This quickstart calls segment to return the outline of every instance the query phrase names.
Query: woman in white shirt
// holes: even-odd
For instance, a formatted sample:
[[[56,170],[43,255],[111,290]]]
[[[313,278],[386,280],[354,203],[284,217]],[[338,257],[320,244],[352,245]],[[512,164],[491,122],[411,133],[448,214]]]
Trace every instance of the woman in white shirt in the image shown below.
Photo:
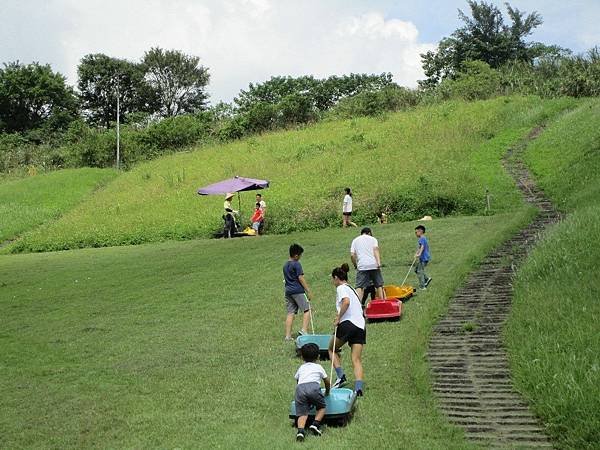
[[[366,336],[365,321],[360,300],[354,289],[347,283],[349,267],[346,263],[332,270],[332,281],[336,288],[336,305],[337,313],[334,323],[336,330],[335,344],[332,337],[329,347],[329,354],[337,375],[336,383],[332,384],[334,388],[341,387],[347,382],[345,374],[341,366],[340,357],[336,352],[346,343],[350,346],[352,362],[355,378],[355,391],[359,397],[363,395],[363,370],[361,358],[363,347],[366,343]]]
[[[353,202],[351,189],[349,187],[345,189],[345,194],[343,202],[343,227],[346,227],[350,225],[354,227],[358,227],[355,223],[351,221],[352,212],[353,208]]]

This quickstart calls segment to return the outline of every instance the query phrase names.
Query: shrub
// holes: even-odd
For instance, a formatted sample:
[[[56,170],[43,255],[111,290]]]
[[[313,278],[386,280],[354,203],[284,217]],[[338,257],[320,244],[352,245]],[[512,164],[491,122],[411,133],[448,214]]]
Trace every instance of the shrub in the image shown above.
[[[171,117],[164,119],[149,126],[141,135],[140,140],[145,146],[161,150],[161,153],[170,149],[177,149],[193,145],[208,136],[211,130],[211,117],[209,113],[201,113],[196,115],[187,115]]]
[[[467,61],[462,64],[461,69],[454,79],[446,79],[438,87],[439,94],[442,99],[459,98],[469,101],[489,99],[499,93],[501,84],[498,72],[490,67],[487,63],[480,61]]]
[[[233,117],[225,120],[221,122],[214,131],[217,138],[223,141],[227,141],[241,138],[246,134],[248,126],[247,125],[247,118],[243,115],[237,115]]]
[[[61,167],[65,165],[66,156],[63,150],[58,148],[54,148],[47,144],[43,144],[37,145],[29,141],[24,135],[17,133],[0,134],[0,172],[6,173],[20,170],[30,167],[35,167],[44,170]]]
[[[277,126],[284,127],[293,124],[307,123],[314,120],[318,117],[318,113],[311,100],[311,99],[306,96],[298,94],[294,94],[284,97],[282,100],[277,106]]]
[[[330,115],[334,117],[343,118],[347,118],[359,116],[375,116],[387,112],[404,110],[410,107],[416,106],[419,102],[419,92],[394,85],[376,91],[362,92],[354,96],[345,98],[340,101],[337,106],[332,109]]]

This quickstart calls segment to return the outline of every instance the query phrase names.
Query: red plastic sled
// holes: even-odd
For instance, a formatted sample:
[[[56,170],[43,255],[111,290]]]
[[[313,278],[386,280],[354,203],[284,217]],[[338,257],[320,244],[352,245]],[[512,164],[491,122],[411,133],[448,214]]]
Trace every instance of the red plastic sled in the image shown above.
[[[387,298],[385,299],[373,299],[368,305],[365,311],[365,316],[369,321],[374,320],[399,320],[402,313],[402,302],[396,298]]]

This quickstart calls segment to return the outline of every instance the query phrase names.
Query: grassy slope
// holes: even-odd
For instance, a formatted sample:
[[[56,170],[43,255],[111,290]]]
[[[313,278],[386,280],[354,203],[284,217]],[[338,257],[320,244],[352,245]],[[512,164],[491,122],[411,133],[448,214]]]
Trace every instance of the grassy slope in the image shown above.
[[[116,172],[112,170],[84,168],[80,169],[63,170],[21,179],[7,181],[0,184],[0,242],[13,238],[40,225],[58,217],[75,206],[88,194],[102,185],[107,183],[116,176]]]
[[[118,179],[105,190],[68,214],[58,222],[33,233],[13,247],[12,251],[39,251],[205,237],[221,226],[222,197],[201,198],[194,193],[198,187],[238,174],[271,180],[273,186],[265,194],[269,209],[269,225],[271,233],[321,228],[338,223],[343,187],[350,185],[355,191],[356,222],[373,222],[375,214],[386,208],[397,211],[397,218],[415,218],[423,214],[439,216],[438,210],[456,210],[468,213],[483,212],[485,188],[489,188],[494,198],[495,211],[507,211],[520,203],[511,179],[503,171],[497,160],[507,147],[535,125],[574,104],[574,100],[542,101],[538,99],[514,97],[471,103],[451,102],[379,118],[368,118],[322,123],[298,131],[278,132],[184,154],[178,154],[141,165]],[[249,214],[254,195],[245,194],[243,208]]]
[[[0,409],[0,447],[5,448],[174,448],[289,448],[295,436],[286,416],[294,387],[293,374],[299,364],[291,345],[283,344],[283,312],[281,270],[290,242],[299,241],[306,249],[303,261],[307,279],[315,292],[315,327],[322,333],[330,328],[334,307],[334,291],[329,275],[332,267],[347,259],[350,242],[357,230],[330,229],[318,232],[224,241],[206,240],[40,254],[0,256]],[[328,429],[320,441],[310,438],[313,448],[469,448],[458,429],[449,426],[435,407],[425,355],[430,329],[446,307],[447,299],[473,265],[492,245],[529,218],[530,211],[522,208],[508,215],[446,219],[430,222],[429,234],[434,260],[429,270],[434,279],[432,288],[406,304],[401,323],[370,324],[364,359],[367,388],[353,423],[346,429]],[[375,228],[383,253],[386,282],[401,282],[414,249],[414,222]],[[349,370],[348,351],[342,356]]]
[[[506,335],[517,385],[530,400],[561,448],[597,448],[600,440],[600,336],[598,325],[600,314],[600,280],[596,272],[600,264],[600,115],[600,100],[588,102],[550,126],[540,138],[528,149],[527,161],[544,189],[560,208],[568,213],[566,220],[549,231],[520,271],[516,280],[514,305]]]

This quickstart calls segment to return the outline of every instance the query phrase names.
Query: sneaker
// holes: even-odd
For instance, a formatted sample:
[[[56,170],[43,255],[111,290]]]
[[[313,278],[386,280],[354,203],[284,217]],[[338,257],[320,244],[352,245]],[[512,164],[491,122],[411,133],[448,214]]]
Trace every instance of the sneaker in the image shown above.
[[[424,287],[420,287],[419,289],[420,291],[424,291],[428,288]]]
[[[304,433],[299,431],[296,436],[296,441],[303,442],[305,438],[305,434]]]
[[[293,342],[294,340],[291,336],[287,336],[284,338],[284,342]]]
[[[309,428],[314,435],[317,436],[321,436],[322,434],[322,432],[319,426],[312,424]]]
[[[333,388],[339,388],[346,384],[347,383],[347,379],[345,373],[341,378],[337,378],[332,387]]]
[[[301,330],[298,331],[298,335],[301,336],[307,334],[307,332],[301,329]]]
[[[432,279],[431,277],[427,279],[425,283],[425,287],[428,287]]]
[[[362,389],[358,389],[356,392],[357,397],[362,397],[364,395]]]

